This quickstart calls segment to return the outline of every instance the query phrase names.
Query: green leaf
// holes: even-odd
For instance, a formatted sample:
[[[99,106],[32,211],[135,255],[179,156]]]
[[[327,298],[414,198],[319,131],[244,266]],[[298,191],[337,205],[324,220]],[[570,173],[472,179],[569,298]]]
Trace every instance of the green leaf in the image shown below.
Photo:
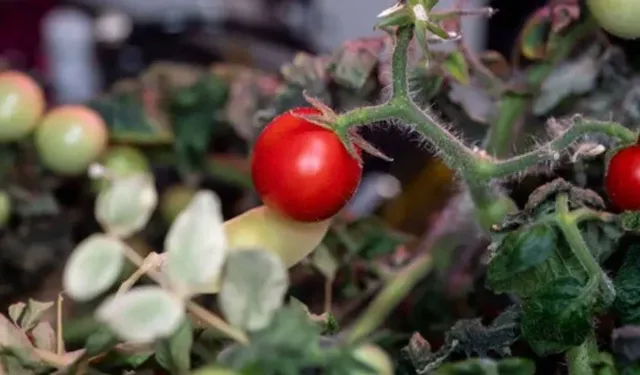
[[[289,281],[287,269],[278,256],[270,252],[261,250],[243,250],[230,253],[228,258],[218,298],[222,312],[230,323],[238,327],[251,331],[261,330],[269,324],[277,310],[283,305],[284,296],[287,290]]]
[[[237,372],[232,370],[217,366],[208,366],[210,367],[201,368],[196,371],[191,374],[193,375],[239,375],[241,374]]]
[[[498,369],[500,375],[533,375],[536,373],[535,364],[532,360],[523,358],[512,357],[503,359],[498,362]]]
[[[145,144],[171,144],[173,141],[173,135],[171,131],[163,127],[159,120],[148,115],[145,111],[141,96],[137,93],[114,93],[103,97],[90,103],[89,106],[100,114],[109,128],[110,137],[112,140],[124,143]]]
[[[131,290],[121,295],[108,297],[96,310],[96,319],[108,325],[111,330],[122,339],[134,343],[148,343],[160,338],[168,337],[176,331],[185,317],[184,306],[180,300],[159,287],[155,286],[143,286]]]
[[[123,255],[126,245],[118,239],[102,234],[94,234],[84,240],[78,245],[69,258],[65,267],[63,277],[63,285],[66,292],[70,297],[78,301],[87,301],[92,299],[111,288],[120,276],[124,263]]]
[[[164,368],[168,370],[173,374],[184,374],[188,373],[191,367],[191,348],[193,344],[193,332],[192,327],[189,321],[185,320],[181,324],[179,329],[168,338],[160,340],[155,346],[155,357],[158,363]]]
[[[219,198],[211,191],[202,190],[196,193],[187,207],[175,219],[165,238],[165,250],[167,254],[167,273],[173,287],[177,290],[189,294],[219,278],[225,260],[227,243],[223,225],[223,220]]]
[[[395,5],[387,9],[378,15],[379,21],[376,23],[375,28],[379,28],[400,27],[411,25],[414,21],[415,18],[412,11],[404,4]]]
[[[590,283],[586,286],[579,280],[572,277],[562,277],[547,284],[536,292],[524,305],[524,315],[522,323],[523,336],[538,355],[544,356],[565,351],[572,347],[582,344],[592,330],[592,308],[597,297],[597,283]]]
[[[94,356],[103,353],[107,352],[117,345],[119,341],[115,334],[106,326],[101,325],[98,329],[93,332],[87,339],[84,347],[85,347],[88,356]]]
[[[640,288],[638,287],[640,284],[640,244],[632,244],[627,250],[622,266],[614,280],[614,284],[616,292],[616,298],[614,303],[614,307],[622,324],[627,325],[640,325]]]
[[[251,334],[249,346],[234,345],[227,348],[219,353],[217,362],[221,365],[238,370],[258,369],[260,375],[293,374],[298,374],[304,369],[314,365],[321,365],[323,357],[320,346],[320,335],[318,329],[308,318],[307,314],[298,309],[284,308],[277,311],[270,324],[264,329]]]
[[[312,264],[321,272],[323,276],[329,280],[333,280],[334,279],[339,268],[339,262],[333,255],[327,247],[321,244],[314,252],[311,259]]]
[[[487,277],[490,283],[502,283],[515,277],[539,265],[544,262],[554,253],[559,236],[557,231],[554,227],[544,224],[536,224],[531,226],[522,228],[506,235],[497,250],[496,256],[492,259],[487,272]]]
[[[20,302],[10,305],[8,313],[12,320],[20,327],[24,330],[29,330],[35,327],[42,317],[54,304],[53,302],[42,302],[29,298],[28,303]]]
[[[186,171],[201,170],[205,167],[206,154],[210,143],[214,135],[222,129],[221,115],[229,93],[229,87],[224,80],[212,74],[206,74],[193,85],[177,90],[169,101],[169,105],[172,125],[176,138],[174,144],[178,165]]]
[[[96,218],[107,233],[122,238],[128,237],[142,230],[148,222],[158,203],[158,196],[153,177],[149,174],[138,174],[125,177],[115,178],[109,187],[101,191],[96,199],[95,212]]]
[[[459,51],[454,52],[449,54],[443,63],[442,67],[446,73],[456,80],[459,84],[468,85],[470,81],[469,72],[469,68],[465,57],[463,53]]]

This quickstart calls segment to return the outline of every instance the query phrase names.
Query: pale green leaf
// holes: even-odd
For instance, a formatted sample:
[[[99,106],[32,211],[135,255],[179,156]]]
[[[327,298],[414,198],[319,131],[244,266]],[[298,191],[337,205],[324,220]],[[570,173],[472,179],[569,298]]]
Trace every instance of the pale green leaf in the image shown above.
[[[282,306],[284,297],[288,286],[288,274],[286,268],[278,256],[264,250],[244,250],[230,253],[227,261],[220,291],[218,298],[222,312],[230,323],[238,327],[251,331],[255,331],[265,328],[269,323],[278,309]]]
[[[53,302],[42,302],[29,298],[28,303],[20,302],[14,304],[9,307],[9,315],[14,322],[20,327],[25,330],[28,330],[34,328],[46,311],[50,309],[54,304]]]
[[[148,343],[157,339],[169,337],[177,330],[185,317],[184,306],[180,299],[173,296],[158,286],[145,286],[135,288],[123,294],[116,296],[112,296],[105,300],[96,311],[96,318],[109,326],[112,331],[123,340],[133,343]]]
[[[167,262],[166,269],[172,285],[177,290],[181,292],[192,292],[218,278],[224,263],[227,243],[225,235],[219,199],[213,192],[204,190],[197,193],[193,198],[190,203],[178,216],[171,227],[165,239],[165,250],[167,254]]]
[[[107,233],[123,238],[128,237],[143,229],[148,222],[158,203],[158,196],[152,174],[137,174],[125,177],[117,178],[105,189],[98,196],[95,208],[95,217]]]
[[[78,301],[86,301],[94,298],[109,289],[119,277],[124,263],[123,253],[126,245],[122,243],[119,239],[102,234],[94,234],[82,241],[76,248],[68,259],[63,276],[63,285],[66,292],[70,297]]]
[[[323,276],[329,280],[333,280],[339,268],[339,263],[327,247],[321,244],[315,251],[312,256],[312,263],[323,275]]]

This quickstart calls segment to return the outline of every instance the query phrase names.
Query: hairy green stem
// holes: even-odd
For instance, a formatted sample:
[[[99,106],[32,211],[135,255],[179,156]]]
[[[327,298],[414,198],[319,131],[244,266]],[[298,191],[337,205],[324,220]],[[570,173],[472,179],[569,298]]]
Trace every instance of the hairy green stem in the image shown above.
[[[569,375],[595,375],[593,364],[598,355],[598,351],[596,339],[594,333],[592,332],[583,343],[579,346],[571,348],[566,355],[569,373]]]
[[[381,325],[392,311],[408,294],[419,281],[429,274],[432,268],[432,262],[431,251],[427,251],[422,254],[411,262],[411,264],[391,278],[383,289],[369,305],[365,311],[352,327],[347,336],[347,342],[354,343],[364,338],[373,332],[377,327]]]
[[[408,97],[407,84],[407,55],[409,46],[413,33],[413,27],[404,27],[399,29],[397,33],[396,42],[392,57],[391,70],[392,68],[392,78],[393,82],[392,87],[393,89],[392,98],[403,98]]]
[[[574,218],[569,211],[569,204],[567,194],[560,194],[556,201],[556,205],[557,223],[573,253],[580,262],[587,272],[589,278],[596,278],[602,288],[602,292],[607,294],[609,299],[613,300],[615,297],[615,291],[610,283],[601,267],[592,254],[580,231]]]
[[[574,125],[573,125],[558,137],[532,151],[504,160],[494,162],[487,168],[484,171],[488,177],[500,178],[509,176],[546,161],[553,161],[559,159],[562,152],[569,146],[584,135],[598,133],[606,135],[620,140],[624,143],[633,143],[637,138],[637,133],[617,123],[592,120],[577,119]]]

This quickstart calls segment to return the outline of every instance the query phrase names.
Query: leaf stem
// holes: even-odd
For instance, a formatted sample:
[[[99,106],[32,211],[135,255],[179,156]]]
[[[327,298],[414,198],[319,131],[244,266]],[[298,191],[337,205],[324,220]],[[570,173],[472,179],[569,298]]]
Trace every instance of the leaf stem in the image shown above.
[[[593,367],[594,358],[597,358],[598,350],[594,333],[592,331],[585,341],[579,346],[573,347],[566,353],[569,375],[595,375]]]
[[[560,194],[556,201],[556,210],[557,218],[556,222],[563,234],[573,253],[580,262],[587,272],[589,278],[593,278],[597,279],[602,288],[602,292],[607,294],[608,299],[614,300],[615,296],[615,291],[599,264],[593,256],[576,223],[575,218],[569,211],[569,203],[567,194]]]
[[[347,336],[348,343],[354,343],[364,338],[380,326],[392,311],[413,288],[417,283],[432,271],[432,259],[430,251],[426,251],[416,258],[404,269],[396,274],[369,305],[365,311],[353,326]]]
[[[202,307],[189,299],[186,303],[187,310],[195,317],[224,334],[230,338],[243,345],[247,345],[249,343],[249,339],[245,333],[230,325],[218,316]],[[133,249],[127,245],[125,248],[124,254],[128,260],[139,268],[146,268],[147,264],[143,258]],[[147,269],[147,275],[155,282],[162,286],[168,285],[163,274],[153,269]]]

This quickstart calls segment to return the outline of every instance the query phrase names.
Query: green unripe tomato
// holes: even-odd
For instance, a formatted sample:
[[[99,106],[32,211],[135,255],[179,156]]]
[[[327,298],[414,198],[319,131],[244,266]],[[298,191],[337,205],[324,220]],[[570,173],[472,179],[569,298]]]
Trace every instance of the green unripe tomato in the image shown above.
[[[12,210],[12,205],[11,200],[7,192],[3,190],[0,190],[0,228],[4,228],[7,224],[11,216]]]
[[[355,352],[354,351],[355,358],[372,368],[375,369],[375,374],[380,375],[393,375],[395,371],[393,363],[386,352],[377,346],[370,344],[366,344],[357,348]],[[352,371],[350,375],[372,375],[368,372]]]
[[[190,202],[197,191],[196,190],[183,185],[177,185],[170,187],[163,192],[160,199],[159,209],[162,217],[168,224],[172,223],[181,211],[185,209]]]
[[[19,140],[31,133],[36,126],[45,109],[45,97],[42,89],[32,78],[25,74],[14,71],[0,72],[0,142],[10,142]]]
[[[610,33],[621,38],[630,39],[634,39],[640,37],[640,1],[634,0],[587,0],[587,5],[590,11],[600,26]]]
[[[140,173],[148,173],[151,169],[150,165],[145,155],[137,148],[126,146],[116,146],[107,150],[100,160],[102,165],[104,166],[113,177],[125,177],[134,175]],[[94,183],[94,190],[99,191],[105,188],[108,184],[108,180],[105,178],[101,179],[96,179]]]
[[[69,105],[56,108],[47,113],[36,130],[34,142],[42,163],[48,168],[54,172],[65,175],[78,175],[86,172],[89,165],[97,160],[100,155],[105,151],[108,143],[108,129],[100,115],[96,112],[86,107],[73,105]]]

